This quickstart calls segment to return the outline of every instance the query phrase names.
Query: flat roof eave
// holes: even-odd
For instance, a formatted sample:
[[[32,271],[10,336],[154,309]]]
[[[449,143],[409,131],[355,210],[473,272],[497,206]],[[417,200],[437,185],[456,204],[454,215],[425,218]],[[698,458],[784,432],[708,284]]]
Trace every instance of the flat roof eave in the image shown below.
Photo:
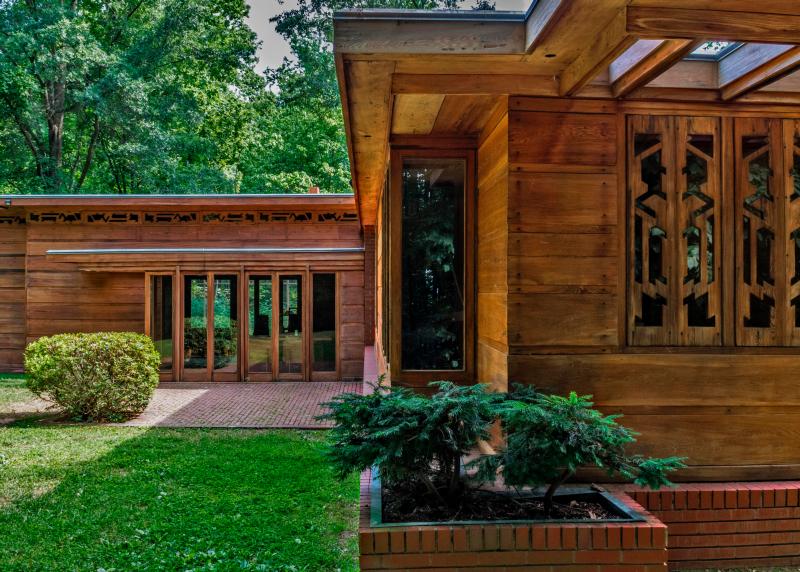
[[[181,195],[150,194],[140,195],[0,195],[0,209],[12,207],[52,207],[56,206],[80,208],[89,207],[111,207],[115,206],[126,207],[140,206],[149,208],[170,207],[204,208],[225,207],[247,208],[252,207],[307,207],[339,206],[355,208],[355,198],[353,194],[215,194]]]

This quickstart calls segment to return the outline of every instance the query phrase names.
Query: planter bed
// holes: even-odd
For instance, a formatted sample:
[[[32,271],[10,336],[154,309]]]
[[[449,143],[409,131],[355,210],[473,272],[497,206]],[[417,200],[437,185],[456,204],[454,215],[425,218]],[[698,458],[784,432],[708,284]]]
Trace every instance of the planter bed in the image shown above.
[[[361,570],[439,570],[444,569],[475,570],[592,570],[666,571],[666,526],[624,493],[619,492],[603,497],[626,517],[612,520],[577,521],[465,521],[441,523],[382,523],[380,516],[380,503],[370,503],[380,489],[373,486],[370,473],[362,473],[359,538]]]

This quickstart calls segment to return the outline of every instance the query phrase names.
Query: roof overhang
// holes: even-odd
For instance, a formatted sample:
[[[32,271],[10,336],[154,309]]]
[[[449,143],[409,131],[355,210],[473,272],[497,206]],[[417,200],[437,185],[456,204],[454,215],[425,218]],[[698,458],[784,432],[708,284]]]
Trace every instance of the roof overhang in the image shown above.
[[[88,208],[137,208],[152,209],[168,208],[199,209],[203,210],[225,208],[281,208],[330,207],[355,208],[355,198],[353,194],[301,194],[213,194],[191,195],[58,195],[0,195],[0,209],[14,207],[30,208],[53,207]]]
[[[496,105],[511,96],[582,97],[618,99],[800,104],[800,46],[800,2],[735,0],[538,0],[525,12],[354,10],[334,14],[334,46],[355,191],[362,224],[374,225],[378,198],[384,183],[389,142],[396,134],[479,138],[483,124],[475,117],[491,118]],[[685,61],[685,57],[705,40],[748,42],[721,61]]]

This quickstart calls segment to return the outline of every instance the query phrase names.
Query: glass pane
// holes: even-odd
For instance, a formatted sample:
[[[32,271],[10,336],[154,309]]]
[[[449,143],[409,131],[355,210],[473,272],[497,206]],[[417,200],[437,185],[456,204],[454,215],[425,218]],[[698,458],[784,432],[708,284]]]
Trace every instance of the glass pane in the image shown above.
[[[302,337],[302,276],[282,276],[279,280],[280,302],[279,337],[279,372],[284,373],[302,373],[303,352]]]
[[[330,372],[336,370],[336,279],[335,274],[313,274],[313,370],[320,372]]]
[[[406,159],[403,164],[402,179],[402,368],[406,370],[458,370],[464,368],[464,253],[465,161],[457,159]]]
[[[238,281],[236,276],[214,276],[214,369],[218,371],[235,373],[238,369],[237,361],[238,353]]]
[[[172,276],[152,276],[150,286],[150,297],[151,301],[150,314],[150,335],[161,357],[160,371],[171,371],[173,363],[173,346],[172,281]]]
[[[207,323],[208,291],[207,278],[203,276],[184,276],[184,369],[207,369]]]
[[[273,315],[272,300],[272,278],[268,276],[251,276],[249,280],[249,338],[248,353],[249,371],[253,373],[267,373],[272,371],[272,319]]]

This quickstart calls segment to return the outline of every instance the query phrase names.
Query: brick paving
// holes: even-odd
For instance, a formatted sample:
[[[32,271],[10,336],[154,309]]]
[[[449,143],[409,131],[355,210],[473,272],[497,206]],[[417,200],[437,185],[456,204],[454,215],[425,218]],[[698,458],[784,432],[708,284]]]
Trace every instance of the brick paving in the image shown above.
[[[361,393],[362,382],[285,382],[263,383],[180,383],[161,383],[147,408],[140,416],[127,422],[113,425],[128,426],[253,428],[276,428],[321,429],[331,426],[314,418],[324,412],[321,404],[339,394],[348,392]]]

